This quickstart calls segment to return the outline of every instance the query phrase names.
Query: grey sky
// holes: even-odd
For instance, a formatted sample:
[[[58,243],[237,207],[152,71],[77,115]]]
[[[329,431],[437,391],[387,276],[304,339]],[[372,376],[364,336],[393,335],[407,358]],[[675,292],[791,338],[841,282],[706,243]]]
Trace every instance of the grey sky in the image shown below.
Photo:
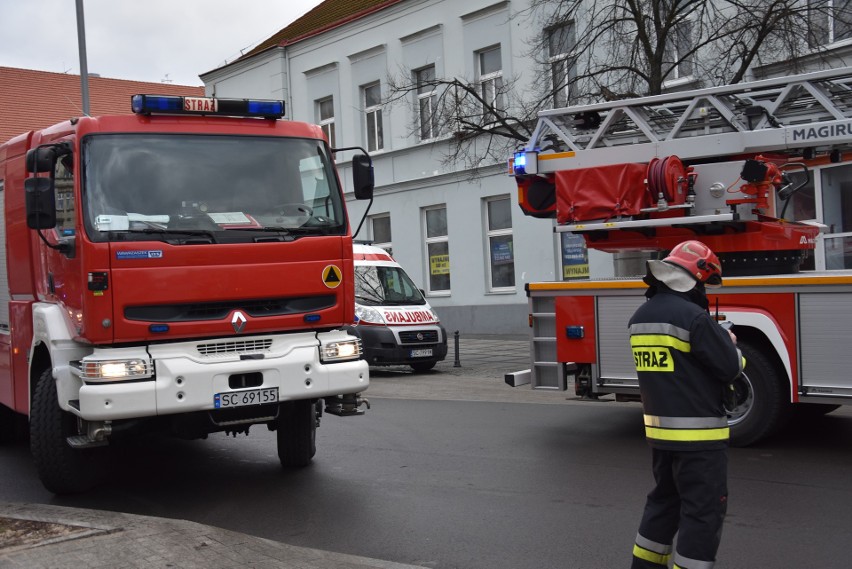
[[[154,82],[169,81],[176,84],[203,85],[198,75],[222,66],[269,37],[317,5],[322,0],[83,0],[88,70],[103,77]],[[80,69],[75,0],[0,0],[0,66],[79,74]]]

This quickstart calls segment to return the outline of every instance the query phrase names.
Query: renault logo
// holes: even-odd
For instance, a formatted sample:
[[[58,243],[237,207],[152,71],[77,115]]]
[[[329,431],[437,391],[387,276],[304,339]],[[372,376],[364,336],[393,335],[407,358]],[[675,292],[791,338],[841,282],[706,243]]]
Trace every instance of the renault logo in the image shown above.
[[[244,330],[247,320],[245,316],[240,311],[236,311],[231,321],[235,333],[239,334]]]

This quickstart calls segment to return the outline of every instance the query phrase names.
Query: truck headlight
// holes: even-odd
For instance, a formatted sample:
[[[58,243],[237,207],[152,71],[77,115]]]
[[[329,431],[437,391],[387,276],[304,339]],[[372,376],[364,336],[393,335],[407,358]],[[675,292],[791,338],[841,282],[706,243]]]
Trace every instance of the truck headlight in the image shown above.
[[[384,324],[384,320],[380,312],[374,308],[356,304],[355,313],[359,320],[367,323]]]
[[[344,340],[320,344],[320,355],[322,362],[327,363],[345,361],[359,359],[362,352],[360,339],[354,338]]]
[[[122,381],[144,379],[152,377],[153,373],[153,365],[150,359],[142,359],[114,360],[99,360],[81,361],[80,376],[84,381]]]

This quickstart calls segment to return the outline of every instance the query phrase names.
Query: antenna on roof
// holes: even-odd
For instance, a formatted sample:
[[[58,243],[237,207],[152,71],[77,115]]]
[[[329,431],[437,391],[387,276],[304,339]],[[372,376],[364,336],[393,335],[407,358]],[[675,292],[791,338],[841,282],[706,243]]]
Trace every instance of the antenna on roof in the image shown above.
[[[66,95],[64,95],[64,97],[76,110],[80,111],[81,115],[86,116],[91,116],[91,115],[78,106],[76,102],[71,99]]]
[[[161,81],[161,83],[171,83],[174,81],[170,79],[169,78],[170,73],[166,73],[164,78]]]

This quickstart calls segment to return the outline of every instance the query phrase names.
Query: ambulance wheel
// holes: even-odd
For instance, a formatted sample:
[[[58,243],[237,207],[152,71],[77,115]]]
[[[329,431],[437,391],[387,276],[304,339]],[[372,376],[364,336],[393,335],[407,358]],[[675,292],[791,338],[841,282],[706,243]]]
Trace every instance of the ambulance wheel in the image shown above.
[[[317,424],[316,407],[313,400],[299,400],[286,402],[281,404],[281,414],[277,431],[277,446],[279,459],[283,467],[301,467],[306,466],[310,463],[316,452],[316,430]]]
[[[410,364],[414,371],[420,373],[428,371],[434,368],[437,362],[434,361],[430,362],[422,362]]]
[[[732,446],[742,447],[751,445],[771,435],[783,425],[789,414],[790,404],[788,400],[786,383],[775,364],[763,353],[747,341],[739,341],[738,345],[746,360],[746,366],[742,375],[733,383],[737,393],[737,404],[734,409],[728,412],[728,421]]]
[[[98,468],[97,455],[92,449],[82,450],[74,449],[67,443],[67,437],[81,434],[80,422],[77,417],[60,409],[58,403],[56,383],[51,370],[47,369],[41,375],[33,395],[30,417],[30,448],[38,475],[44,486],[50,491],[56,494],[70,494],[84,492],[96,485]]]

